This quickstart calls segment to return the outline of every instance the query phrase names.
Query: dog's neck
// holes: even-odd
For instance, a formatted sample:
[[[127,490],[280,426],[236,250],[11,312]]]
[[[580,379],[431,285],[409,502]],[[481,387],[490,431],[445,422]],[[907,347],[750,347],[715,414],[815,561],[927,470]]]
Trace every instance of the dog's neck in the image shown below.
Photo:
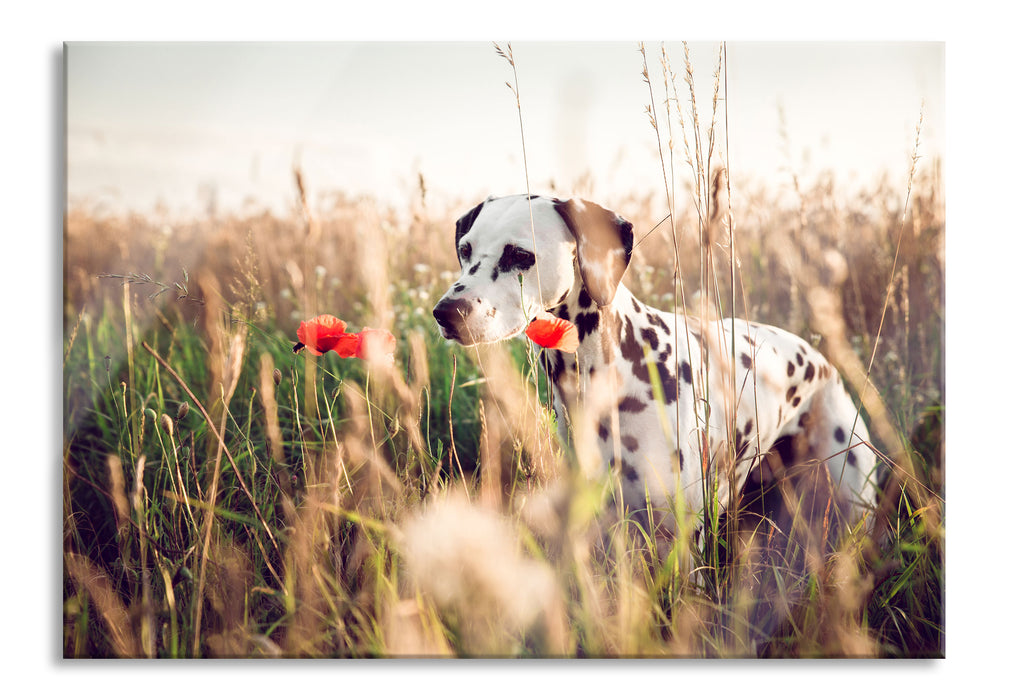
[[[558,380],[562,374],[577,372],[582,375],[591,375],[612,363],[615,354],[620,352],[620,338],[624,323],[633,322],[628,312],[645,308],[623,284],[619,285],[611,303],[601,307],[594,301],[580,279],[576,278],[576,283],[561,303],[549,311],[558,317],[572,322],[577,329],[579,340],[577,363],[572,355],[553,350],[549,351],[548,368],[554,381]]]
[[[667,337],[673,332],[673,321],[666,315],[638,300],[623,284],[619,285],[611,303],[604,306],[596,305],[582,285],[576,284],[573,290],[552,312],[559,317],[571,321],[578,330],[580,343],[576,355],[548,349],[544,355],[545,368],[555,387],[560,389],[560,398],[566,403],[577,393],[584,392],[594,379],[608,375],[618,359],[631,365],[626,369],[648,385],[654,380],[648,367],[649,355],[656,364],[655,368],[666,395],[673,396],[676,389],[674,371],[670,372],[666,364],[669,353],[675,351],[675,343],[660,343],[656,330],[662,330]],[[692,333],[701,341],[695,329],[691,329]]]

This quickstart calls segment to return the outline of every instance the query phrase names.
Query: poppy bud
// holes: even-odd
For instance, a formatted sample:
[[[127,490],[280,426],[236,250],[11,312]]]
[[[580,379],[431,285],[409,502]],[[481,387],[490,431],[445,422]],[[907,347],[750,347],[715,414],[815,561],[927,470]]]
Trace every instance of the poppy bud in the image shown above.
[[[171,438],[174,434],[174,424],[170,416],[166,414],[162,414],[160,419],[161,427]]]

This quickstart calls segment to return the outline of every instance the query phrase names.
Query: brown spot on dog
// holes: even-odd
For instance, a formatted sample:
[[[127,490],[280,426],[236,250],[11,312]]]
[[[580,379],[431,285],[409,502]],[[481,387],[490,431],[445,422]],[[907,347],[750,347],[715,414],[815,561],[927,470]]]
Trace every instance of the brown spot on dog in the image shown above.
[[[692,384],[692,373],[691,368],[688,362],[685,360],[680,362],[679,369],[679,375],[681,380],[687,384]]]
[[[655,329],[651,327],[646,327],[641,330],[642,339],[645,343],[646,341],[653,351],[657,351],[659,343],[658,335]]]
[[[578,330],[579,342],[584,341],[585,337],[591,334],[598,328],[600,317],[599,312],[591,312],[587,313],[579,313],[575,318],[574,322]]]
[[[639,413],[645,410],[646,404],[637,398],[630,396],[626,396],[618,403],[618,411],[624,413]]]
[[[647,315],[648,322],[661,329],[666,336],[670,336],[670,330],[668,326],[658,314],[650,312]]]

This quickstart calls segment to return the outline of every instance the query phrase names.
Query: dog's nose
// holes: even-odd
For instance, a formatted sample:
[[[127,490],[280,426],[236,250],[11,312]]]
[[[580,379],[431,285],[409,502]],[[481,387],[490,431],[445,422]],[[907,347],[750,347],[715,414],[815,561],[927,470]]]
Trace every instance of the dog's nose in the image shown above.
[[[464,319],[469,316],[472,308],[469,302],[459,299],[443,299],[433,308],[433,315],[439,325],[446,329],[453,329],[460,319]]]

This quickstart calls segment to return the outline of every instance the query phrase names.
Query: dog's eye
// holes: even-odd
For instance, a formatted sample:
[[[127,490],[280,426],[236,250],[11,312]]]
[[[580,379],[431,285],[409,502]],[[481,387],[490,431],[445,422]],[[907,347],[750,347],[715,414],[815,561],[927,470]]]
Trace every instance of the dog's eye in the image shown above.
[[[504,273],[515,270],[522,271],[527,270],[535,264],[535,256],[533,252],[510,244],[507,244],[504,249],[500,260],[497,267],[499,272]]]
[[[464,243],[459,249],[459,256],[461,261],[464,262],[468,261],[471,256],[472,252],[472,246],[468,243]]]

